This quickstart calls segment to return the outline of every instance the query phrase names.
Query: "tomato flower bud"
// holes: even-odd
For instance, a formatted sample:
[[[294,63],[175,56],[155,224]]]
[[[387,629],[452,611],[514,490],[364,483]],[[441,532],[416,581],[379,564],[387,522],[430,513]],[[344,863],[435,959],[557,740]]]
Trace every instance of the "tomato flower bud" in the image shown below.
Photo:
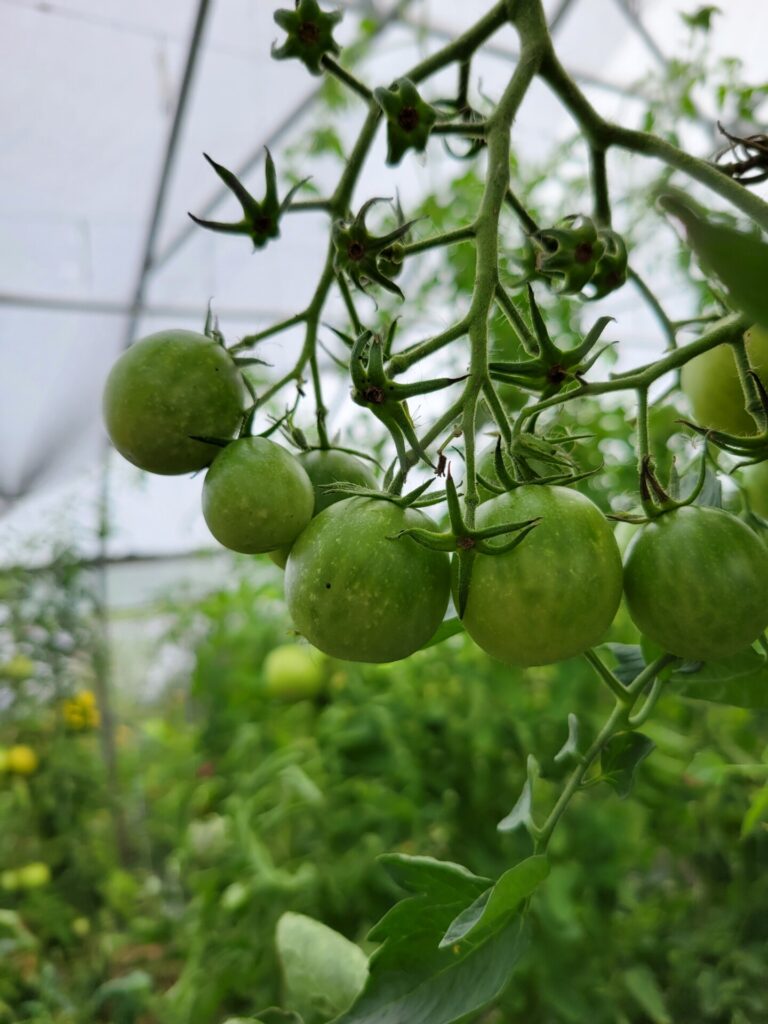
[[[295,11],[281,9],[275,12],[274,20],[288,35],[281,47],[272,46],[271,56],[278,60],[295,58],[303,62],[311,74],[318,75],[322,73],[321,60],[327,54],[338,54],[340,49],[332,34],[334,28],[342,17],[341,11],[323,12],[316,0],[297,0]]]
[[[388,88],[379,88],[374,91],[374,97],[387,118],[387,164],[397,165],[408,148],[420,152],[424,151],[432,127],[437,119],[437,111],[421,98],[414,84],[407,77],[396,81]]]

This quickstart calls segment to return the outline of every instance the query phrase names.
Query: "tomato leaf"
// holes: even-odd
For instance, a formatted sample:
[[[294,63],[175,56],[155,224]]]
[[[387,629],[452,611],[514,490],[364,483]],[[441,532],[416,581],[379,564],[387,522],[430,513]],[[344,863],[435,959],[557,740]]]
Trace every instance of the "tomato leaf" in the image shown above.
[[[704,663],[685,663],[670,673],[668,685],[681,695],[686,697],[745,708],[768,709],[768,660],[750,647],[727,659]]]
[[[568,718],[568,735],[566,740],[563,745],[554,757],[554,761],[559,764],[565,763],[566,764],[575,763],[578,759],[580,755],[579,744],[579,722],[577,717],[574,713],[569,713]]]
[[[447,639],[462,632],[464,628],[462,622],[456,617],[452,617],[442,622],[433,636],[421,649],[424,650],[441,643]]]
[[[514,866],[502,875],[493,887],[482,894],[453,920],[442,939],[439,948],[445,948],[461,942],[477,941],[507,923],[526,898],[530,896],[549,873],[549,864],[546,856],[532,856]]]
[[[533,822],[532,808],[533,796],[533,788],[540,773],[540,767],[535,757],[529,755],[527,762],[527,778],[520,795],[512,810],[497,824],[497,830],[501,832],[508,832],[513,831],[522,825],[528,828]]]
[[[765,285],[768,275],[768,245],[758,234],[748,234],[709,219],[706,212],[684,193],[674,190],[660,195],[658,203],[661,208],[682,224],[687,243],[696,255],[704,271],[717,277],[727,291],[735,312],[742,312],[761,326],[768,327],[768,290]]]
[[[524,949],[526,934],[521,919],[500,919],[498,927],[485,934],[482,940],[442,949],[438,945],[454,919],[492,885],[491,881],[474,875],[461,866],[424,857],[385,855],[381,860],[402,886],[415,894],[402,899],[375,927],[368,937],[383,944],[371,957],[369,979],[364,990],[352,1008],[336,1020],[335,1024],[381,1024],[385,1021],[406,1021],[410,1024],[450,1024],[478,1012],[499,996],[506,986],[512,969]]]
[[[646,666],[645,656],[640,646],[620,643],[608,643],[603,645],[610,650],[616,661],[616,666],[613,671],[615,676],[625,685],[629,685]]]
[[[627,732],[616,733],[608,742],[601,753],[601,779],[613,787],[621,799],[627,798],[631,790],[636,770],[640,763],[651,753],[655,746],[654,742],[640,732]]]
[[[276,928],[276,946],[283,972],[287,1005],[309,1018],[321,1017],[325,1019],[335,1016],[349,1007],[361,990],[367,978],[367,958],[359,947],[335,931],[320,922],[301,914],[286,912],[278,920]]]

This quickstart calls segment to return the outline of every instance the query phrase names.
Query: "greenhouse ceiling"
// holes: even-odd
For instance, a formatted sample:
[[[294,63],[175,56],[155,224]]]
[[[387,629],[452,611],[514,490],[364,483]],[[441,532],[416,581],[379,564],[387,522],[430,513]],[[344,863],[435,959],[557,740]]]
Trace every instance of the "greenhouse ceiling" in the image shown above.
[[[324,242],[322,218],[288,221],[279,245],[251,255],[247,245],[195,229],[186,213],[226,214],[229,202],[201,155],[207,151],[255,185],[263,174],[264,146],[278,154],[312,127],[318,83],[293,64],[270,60],[270,46],[277,36],[272,3],[259,0],[0,0],[0,122],[3,128],[0,206],[0,413],[4,442],[0,455],[0,560],[44,558],[54,538],[92,548],[101,502],[108,495],[111,553],[173,552],[209,545],[198,509],[200,480],[145,479],[125,464],[110,467],[100,413],[100,393],[109,367],[123,347],[142,334],[173,325],[200,329],[210,299],[229,340],[297,310]],[[551,0],[545,4],[562,58],[599,109],[615,118],[629,117],[645,78],[671,60],[687,30],[678,13],[698,5],[626,0]],[[362,19],[376,23],[375,36],[362,61],[368,79],[383,82],[396,69],[458,34],[482,6],[454,0],[346,0],[339,41],[355,38]],[[768,6],[751,0],[729,0],[718,23],[717,48],[724,54],[738,53],[757,77],[763,72]],[[543,88],[535,88],[515,127],[515,146],[538,155],[569,129],[568,118]],[[423,161],[410,160],[393,171],[378,170],[380,195],[398,194],[403,202],[424,192],[434,173]],[[515,60],[516,38],[511,29],[495,38],[478,76],[490,94]],[[653,327],[629,302],[626,313],[636,346],[653,344]],[[279,366],[281,351],[273,345],[269,357]],[[350,108],[351,132],[361,113]]]

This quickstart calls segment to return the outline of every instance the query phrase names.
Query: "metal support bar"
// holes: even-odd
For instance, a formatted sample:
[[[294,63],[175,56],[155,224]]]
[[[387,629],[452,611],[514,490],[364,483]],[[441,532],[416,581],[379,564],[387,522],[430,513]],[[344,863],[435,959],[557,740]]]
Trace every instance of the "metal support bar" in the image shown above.
[[[129,315],[134,307],[125,301],[94,299],[83,297],[74,298],[18,293],[0,293],[0,306],[16,307],[35,310],[108,315]],[[171,319],[190,317],[198,318],[202,321],[204,314],[202,307],[159,303],[151,305],[142,305],[141,310],[142,314]],[[294,312],[230,308],[222,309],[217,307],[216,311],[220,316],[235,319],[251,321],[277,322],[289,318]]]
[[[641,20],[637,13],[632,6],[627,0],[616,0],[617,5],[634,30],[644,42],[649,51],[657,62],[664,67],[667,63],[667,59],[665,55]]]
[[[143,246],[140,268],[132,299],[129,317],[124,337],[124,348],[132,342],[141,309],[149,273],[153,263],[153,254],[156,237],[163,211],[168,184],[176,153],[177,146],[186,110],[205,25],[210,6],[210,0],[199,0],[199,3],[172,122],[168,137],[152,210]]]

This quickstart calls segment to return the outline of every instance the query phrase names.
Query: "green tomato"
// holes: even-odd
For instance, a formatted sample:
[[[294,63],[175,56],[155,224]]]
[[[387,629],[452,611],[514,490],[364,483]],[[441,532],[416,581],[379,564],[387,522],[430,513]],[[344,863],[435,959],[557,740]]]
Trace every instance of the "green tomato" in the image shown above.
[[[263,664],[263,671],[265,690],[271,696],[290,701],[296,701],[313,698],[323,690],[326,676],[324,655],[307,645],[294,643],[278,646],[269,652]]]
[[[761,517],[768,518],[768,460],[760,463],[745,467],[742,473],[742,481],[748,497],[751,509]]]
[[[410,528],[436,528],[428,516],[418,510],[402,508],[385,499],[350,497],[331,505],[314,519],[293,545],[286,567],[285,590],[289,611],[295,625],[311,644],[330,656],[361,662],[390,662],[405,658],[423,646],[433,635],[445,615],[449,594],[449,562],[446,554],[424,548],[409,538],[392,539],[402,530]]]
[[[25,889],[30,889],[42,887],[46,885],[50,882],[51,878],[50,870],[47,864],[40,862],[34,862],[17,869],[19,887]]]
[[[263,553],[293,542],[310,520],[315,498],[310,480],[300,463],[290,452],[270,440],[260,437],[246,437],[234,441],[219,452],[206,476],[202,498],[203,514],[211,533],[225,547],[244,553]]]
[[[115,448],[130,462],[142,469],[164,475],[177,475],[196,471],[210,464],[219,450],[216,446],[193,440],[192,436],[230,438],[236,433],[243,416],[246,394],[242,377],[233,359],[218,342],[201,334],[184,330],[168,330],[151,335],[133,344],[115,363],[107,379],[103,399],[103,413],[108,434]]]
[[[747,412],[731,345],[722,344],[693,359],[681,369],[681,385],[690,402],[695,420],[703,426],[741,436],[754,435],[757,428],[751,415]],[[768,388],[768,331],[759,327],[751,327],[744,336],[750,363]]]
[[[526,485],[492,499],[478,508],[477,523],[478,529],[541,516],[542,522],[513,551],[499,555],[478,554],[474,561],[464,621],[465,630],[484,651],[506,663],[523,666],[545,665],[575,656],[601,640],[613,620],[621,599],[622,583],[621,559],[611,526],[597,507],[584,495],[562,486]],[[457,578],[454,562],[454,587]]]
[[[342,451],[332,449],[326,450],[316,449],[299,453],[298,458],[305,469],[314,488],[315,500],[313,515],[317,515],[323,509],[345,497],[343,493],[326,492],[322,489],[324,485],[340,482],[345,482],[371,488],[376,488],[375,478],[372,472],[361,459]],[[281,568],[285,568],[290,548],[290,544],[269,553],[270,559]]]
[[[687,506],[663,515],[641,529],[628,547],[624,576],[626,600],[632,620],[641,632],[668,652],[690,660],[717,660],[735,653],[752,643],[768,625],[768,550],[753,531],[733,515],[722,510],[698,506]]]

